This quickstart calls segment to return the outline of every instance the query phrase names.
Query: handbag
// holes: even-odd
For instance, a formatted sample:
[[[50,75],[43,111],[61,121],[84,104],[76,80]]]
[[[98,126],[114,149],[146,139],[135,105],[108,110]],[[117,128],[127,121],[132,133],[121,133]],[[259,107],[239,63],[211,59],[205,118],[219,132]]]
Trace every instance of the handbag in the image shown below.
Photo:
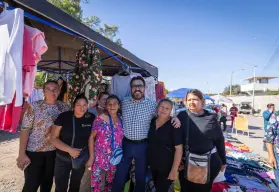
[[[76,158],[72,158],[71,156],[72,167],[73,169],[77,169],[76,170],[81,168],[84,167],[89,158],[88,146],[87,146],[82,149],[81,150],[80,155]],[[75,131],[75,118],[73,115],[73,135],[71,145],[71,147],[74,147],[75,133],[76,129]]]
[[[207,153],[202,155],[195,154],[190,152],[189,149],[189,143],[188,145],[189,140],[189,136],[190,118],[188,111],[187,113],[188,114],[187,121],[186,135],[185,150],[185,179],[193,183],[202,184],[206,184],[209,182],[210,178],[210,163],[211,153],[215,151],[212,151],[215,149],[216,152],[216,148]]]
[[[112,130],[111,148],[113,152],[113,154],[111,158],[110,159],[110,163],[115,166],[119,164],[123,156],[123,152],[122,148],[115,148],[114,141],[115,140],[114,133],[114,127],[112,119],[110,115],[108,114],[110,122],[110,126]],[[122,125],[122,121],[120,117],[117,117],[120,119]]]

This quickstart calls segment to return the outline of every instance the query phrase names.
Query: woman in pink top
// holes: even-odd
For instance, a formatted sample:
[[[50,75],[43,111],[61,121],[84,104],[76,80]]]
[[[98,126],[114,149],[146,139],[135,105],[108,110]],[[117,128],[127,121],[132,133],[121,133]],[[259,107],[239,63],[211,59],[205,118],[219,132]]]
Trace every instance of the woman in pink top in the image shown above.
[[[94,122],[89,142],[90,163],[94,166],[92,167],[91,184],[91,192],[107,192],[111,190],[113,180],[116,169],[114,165],[110,164],[110,160],[113,154],[113,151],[111,146],[112,140],[112,136],[114,136],[114,148],[122,148],[123,131],[122,126],[122,121],[119,114],[120,106],[120,101],[118,97],[114,95],[112,95],[107,98],[106,105],[106,110],[103,114],[98,115]],[[110,124],[109,116],[111,115],[114,132],[112,135],[112,128]]]

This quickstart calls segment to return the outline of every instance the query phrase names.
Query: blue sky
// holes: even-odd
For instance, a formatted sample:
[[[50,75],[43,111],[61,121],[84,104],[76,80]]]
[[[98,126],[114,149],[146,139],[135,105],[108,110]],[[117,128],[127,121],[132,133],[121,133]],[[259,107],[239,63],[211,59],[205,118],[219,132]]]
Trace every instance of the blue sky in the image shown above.
[[[235,73],[233,77],[233,83],[243,84],[243,79],[253,76],[253,65],[259,65],[256,69],[256,75],[279,76],[279,63],[277,60],[271,65],[266,66],[272,54],[279,42],[276,43],[279,33],[279,1],[275,0],[156,0],[90,0],[90,4],[83,5],[84,16],[97,15],[105,24],[114,24],[118,26],[120,32],[118,36],[122,41],[124,47],[140,58],[159,68],[159,80],[164,81],[168,89],[175,89],[184,87],[200,89],[205,92],[222,92],[225,86],[229,85],[231,71],[243,68],[244,70]],[[271,83],[279,83],[279,80],[275,80]]]

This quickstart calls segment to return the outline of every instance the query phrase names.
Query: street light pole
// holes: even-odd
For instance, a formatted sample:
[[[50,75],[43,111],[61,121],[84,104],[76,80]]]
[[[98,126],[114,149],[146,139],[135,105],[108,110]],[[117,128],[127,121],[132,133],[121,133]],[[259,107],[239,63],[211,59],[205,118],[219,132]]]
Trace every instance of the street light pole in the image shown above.
[[[245,70],[243,69],[237,69],[239,70],[235,70],[231,72],[231,76],[230,85],[230,95],[232,95],[232,85],[233,73],[236,73],[234,72]]]
[[[256,74],[256,69],[257,65],[256,65],[252,68],[254,68],[254,72],[253,83],[253,87],[252,100],[252,110],[254,110],[254,104],[255,90]]]

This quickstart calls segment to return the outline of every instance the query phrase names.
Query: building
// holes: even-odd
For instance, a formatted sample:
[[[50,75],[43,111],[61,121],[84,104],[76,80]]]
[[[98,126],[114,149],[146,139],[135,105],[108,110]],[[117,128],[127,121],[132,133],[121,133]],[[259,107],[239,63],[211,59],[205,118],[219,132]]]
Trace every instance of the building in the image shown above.
[[[255,77],[255,95],[266,95],[266,91],[278,91],[279,89],[279,84],[271,84],[270,85],[269,80],[278,78],[276,77],[269,77],[257,76],[259,77]],[[247,93],[248,95],[252,95],[253,91],[254,83],[254,77],[249,78],[244,80],[249,82],[246,84],[241,85],[240,88],[242,93]]]

